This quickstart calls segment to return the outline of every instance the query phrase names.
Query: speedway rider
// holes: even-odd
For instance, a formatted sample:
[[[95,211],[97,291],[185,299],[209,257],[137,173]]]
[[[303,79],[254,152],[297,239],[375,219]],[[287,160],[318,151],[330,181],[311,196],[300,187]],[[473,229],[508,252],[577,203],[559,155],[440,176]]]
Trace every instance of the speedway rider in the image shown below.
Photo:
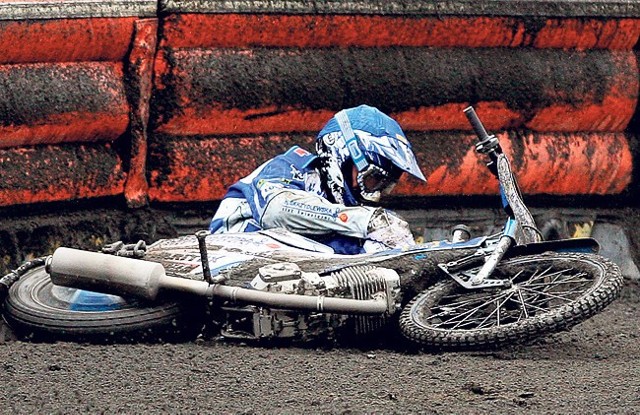
[[[316,155],[296,146],[263,164],[252,173],[229,188],[210,224],[210,233],[235,232],[246,232],[279,227],[309,237],[332,247],[336,253],[353,254],[412,245],[414,241],[407,222],[385,209],[365,205],[379,202],[381,195],[389,193],[405,171],[424,182],[425,178],[420,170],[410,145],[398,123],[374,107],[361,106],[340,111],[328,121],[316,138]]]

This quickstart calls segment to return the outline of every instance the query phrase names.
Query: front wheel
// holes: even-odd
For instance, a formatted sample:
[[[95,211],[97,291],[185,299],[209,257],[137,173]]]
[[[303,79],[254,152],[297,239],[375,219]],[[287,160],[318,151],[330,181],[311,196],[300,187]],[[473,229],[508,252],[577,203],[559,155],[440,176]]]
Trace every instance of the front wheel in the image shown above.
[[[442,281],[419,294],[403,309],[400,318],[400,327],[405,337],[421,345],[443,349],[454,349],[486,347],[523,342],[539,336],[567,329],[585,320],[601,311],[617,297],[622,287],[622,278],[619,268],[610,261],[598,255],[573,253],[548,253],[540,255],[524,256],[506,260],[497,267],[491,278],[512,280],[511,288],[467,290],[452,280]]]

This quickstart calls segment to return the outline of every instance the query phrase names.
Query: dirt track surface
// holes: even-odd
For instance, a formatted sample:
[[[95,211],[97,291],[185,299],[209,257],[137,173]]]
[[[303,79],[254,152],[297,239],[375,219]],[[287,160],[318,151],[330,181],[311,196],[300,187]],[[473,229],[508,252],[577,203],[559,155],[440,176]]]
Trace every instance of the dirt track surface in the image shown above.
[[[267,348],[216,342],[200,342],[180,344],[96,345],[65,343],[43,344],[8,341],[0,346],[0,383],[3,388],[0,404],[4,413],[222,413],[236,414],[315,413],[340,414],[379,413],[469,414],[488,413],[629,414],[640,413],[640,327],[637,322],[640,311],[640,286],[627,283],[621,297],[601,314],[567,332],[546,337],[533,344],[494,351],[453,353],[410,353],[392,349],[338,348]]]

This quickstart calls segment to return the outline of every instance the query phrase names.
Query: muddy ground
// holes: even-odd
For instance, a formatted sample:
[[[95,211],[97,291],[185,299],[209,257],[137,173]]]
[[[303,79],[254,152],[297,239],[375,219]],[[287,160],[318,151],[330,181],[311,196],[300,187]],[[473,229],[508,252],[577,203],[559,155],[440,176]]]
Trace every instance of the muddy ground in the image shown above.
[[[622,296],[601,314],[567,332],[548,336],[531,344],[491,351],[445,353],[408,351],[391,343],[367,347],[291,347],[269,348],[215,341],[200,341],[178,344],[97,345],[66,343],[32,343],[15,340],[6,332],[0,347],[0,412],[16,414],[49,413],[113,413],[338,414],[380,413],[469,414],[495,413],[610,414],[640,414],[640,326],[637,322],[640,312],[640,285],[627,280]],[[636,215],[627,214],[625,218],[627,229],[640,229]],[[630,240],[634,252],[639,252],[637,235],[632,231]]]
[[[640,329],[638,324],[640,287],[628,283],[621,298],[601,314],[568,332],[547,337],[533,344],[495,351],[452,353],[408,353],[392,348],[263,348],[216,342],[198,342],[182,344],[95,345],[67,343],[39,344],[11,341],[0,346],[0,382],[4,391],[0,396],[0,404],[4,413],[222,413],[238,414],[311,413],[344,414],[373,413],[477,414],[482,413],[631,414],[640,413]]]

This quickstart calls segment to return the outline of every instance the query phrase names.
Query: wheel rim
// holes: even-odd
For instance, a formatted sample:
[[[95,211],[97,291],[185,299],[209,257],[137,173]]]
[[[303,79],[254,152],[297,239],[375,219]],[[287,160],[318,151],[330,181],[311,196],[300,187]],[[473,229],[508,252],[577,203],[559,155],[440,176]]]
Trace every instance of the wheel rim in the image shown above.
[[[123,298],[119,296],[72,288],[54,285],[49,279],[41,279],[35,283],[31,296],[32,300],[44,308],[84,312],[103,312],[130,309],[140,305],[136,300]]]
[[[578,269],[569,263],[549,260],[532,261],[528,260],[513,260],[503,269],[497,271],[503,275],[495,275],[496,278],[506,278],[511,280],[513,285],[510,289],[471,291],[461,289],[457,284],[451,284],[450,289],[438,302],[430,307],[419,304],[414,309],[413,313],[424,313],[420,318],[414,319],[422,325],[431,329],[449,332],[455,331],[491,329],[509,324],[514,324],[538,314],[569,305],[577,301],[588,292],[594,289],[595,280],[589,277],[594,274]],[[525,267],[512,276],[504,275],[510,266]],[[581,265],[593,267],[597,264],[586,264],[584,260]],[[430,299],[424,297],[420,303]]]

